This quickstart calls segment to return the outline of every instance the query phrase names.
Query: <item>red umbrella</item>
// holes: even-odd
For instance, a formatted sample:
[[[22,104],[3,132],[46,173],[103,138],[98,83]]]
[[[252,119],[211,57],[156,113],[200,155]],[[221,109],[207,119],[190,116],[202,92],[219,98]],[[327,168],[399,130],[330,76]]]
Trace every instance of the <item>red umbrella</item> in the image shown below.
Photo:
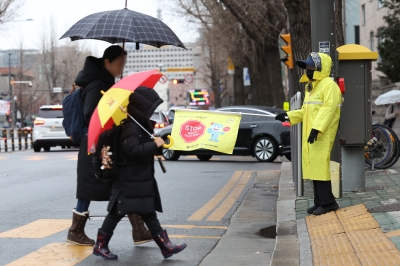
[[[113,85],[112,88],[117,88],[124,89],[132,91],[139,87],[144,87],[153,88],[162,76],[162,74],[157,70],[149,70],[151,71],[138,72],[124,78],[120,81]],[[112,117],[102,128],[101,124],[97,106],[91,118],[88,130],[88,147],[87,145],[88,153],[90,154],[95,152],[95,148],[99,137],[101,133],[108,129],[112,128],[114,124]]]

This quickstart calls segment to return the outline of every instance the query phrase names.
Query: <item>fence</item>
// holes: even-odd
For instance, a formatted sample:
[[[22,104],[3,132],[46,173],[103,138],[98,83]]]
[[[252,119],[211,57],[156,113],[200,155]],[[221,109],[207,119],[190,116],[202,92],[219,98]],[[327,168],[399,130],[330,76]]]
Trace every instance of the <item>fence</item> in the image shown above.
[[[32,129],[12,129],[8,128],[6,129],[2,128],[4,129],[0,129],[0,153],[3,152],[10,152],[18,150],[20,151],[23,150],[27,150],[32,148]]]
[[[297,196],[304,196],[304,183],[302,177],[302,122],[291,127],[291,150],[292,162],[293,180],[295,184]],[[301,92],[296,92],[298,93],[291,98],[291,110],[296,110],[302,108],[302,99]]]

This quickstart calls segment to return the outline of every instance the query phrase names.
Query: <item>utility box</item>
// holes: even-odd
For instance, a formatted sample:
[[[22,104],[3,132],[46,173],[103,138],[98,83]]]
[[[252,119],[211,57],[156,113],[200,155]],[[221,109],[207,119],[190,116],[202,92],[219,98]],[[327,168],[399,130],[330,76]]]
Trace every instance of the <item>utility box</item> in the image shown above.
[[[353,44],[337,47],[339,63],[339,77],[344,78],[345,86],[344,102],[341,108],[340,131],[341,146],[364,146],[371,138],[372,121],[371,98],[372,83],[371,70],[371,62],[378,59],[378,52],[373,52],[364,46]]]
[[[337,47],[339,63],[339,78],[344,78],[345,88],[343,105],[341,107],[340,130],[341,155],[342,191],[350,192],[351,191],[365,191],[365,161],[364,148],[366,144],[371,138],[372,123],[371,96],[372,89],[371,62],[378,59],[378,52],[373,52],[364,46],[353,44]]]

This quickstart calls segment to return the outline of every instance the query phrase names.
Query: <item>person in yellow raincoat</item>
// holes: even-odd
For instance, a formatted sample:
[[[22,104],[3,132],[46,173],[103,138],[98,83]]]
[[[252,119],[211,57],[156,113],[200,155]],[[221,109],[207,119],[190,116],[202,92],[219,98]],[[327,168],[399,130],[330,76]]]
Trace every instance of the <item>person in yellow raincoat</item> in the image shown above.
[[[303,122],[302,131],[302,155],[303,179],[313,180],[314,194],[314,206],[306,211],[311,214],[320,215],[332,211],[336,211],[339,207],[333,195],[332,191],[330,171],[330,155],[338,127],[342,97],[341,92],[337,84],[329,77],[332,64],[332,58],[327,54],[311,52],[306,60],[300,60],[295,63],[306,71],[299,82],[307,82],[305,98],[301,109],[279,114],[276,116],[276,120],[285,121],[288,119],[292,125]]]

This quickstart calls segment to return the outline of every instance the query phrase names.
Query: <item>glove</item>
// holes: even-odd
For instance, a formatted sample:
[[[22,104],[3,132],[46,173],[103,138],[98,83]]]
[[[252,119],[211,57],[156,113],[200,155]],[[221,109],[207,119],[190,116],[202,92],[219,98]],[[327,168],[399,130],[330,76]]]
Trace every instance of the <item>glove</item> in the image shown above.
[[[317,142],[317,139],[319,131],[315,129],[312,129],[309,136],[308,141],[308,143],[313,144],[316,140]]]
[[[288,121],[287,120],[286,116],[287,117],[288,116],[286,112],[282,113],[278,113],[280,114],[276,115],[275,120],[278,120],[282,122]]]

